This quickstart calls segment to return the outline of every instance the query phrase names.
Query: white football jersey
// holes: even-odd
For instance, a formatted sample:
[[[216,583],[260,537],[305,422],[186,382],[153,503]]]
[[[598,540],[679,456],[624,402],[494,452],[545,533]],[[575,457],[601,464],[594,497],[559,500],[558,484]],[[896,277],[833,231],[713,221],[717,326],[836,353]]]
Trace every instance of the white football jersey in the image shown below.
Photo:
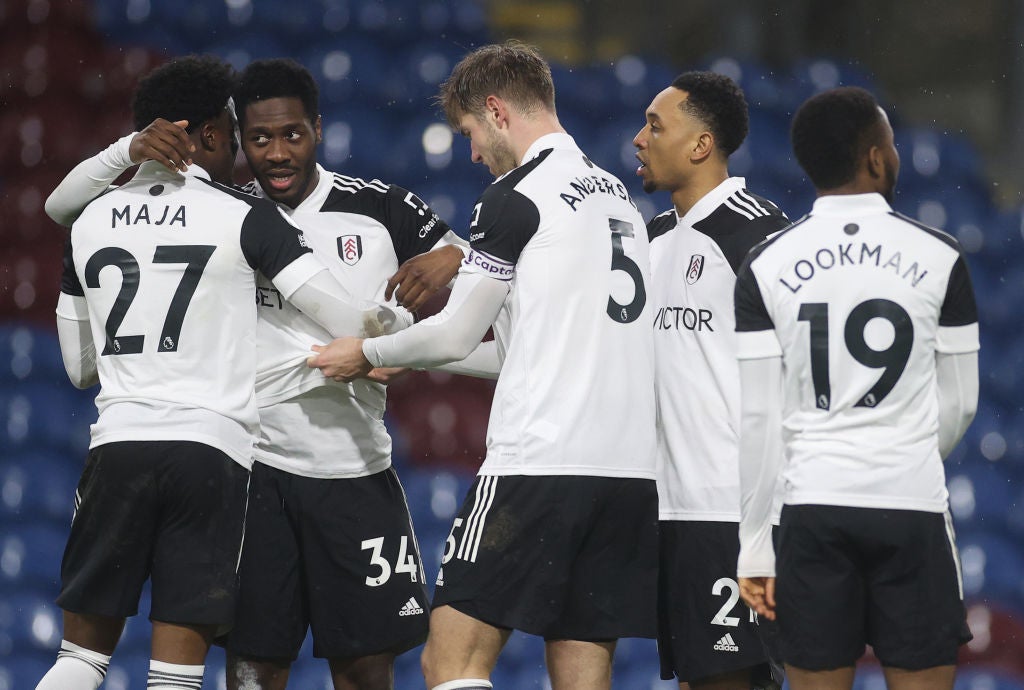
[[[938,407],[935,367],[935,353],[970,353],[979,349],[976,308],[967,266],[958,243],[952,237],[895,213],[879,194],[823,196],[816,201],[810,215],[752,251],[736,282],[736,317],[741,359],[782,355],[785,390],[784,428],[787,462],[784,474],[787,504],[817,504],[943,512],[948,507],[943,468],[937,447]]]
[[[331,478],[369,475],[386,469],[391,464],[391,440],[383,422],[386,386],[362,378],[349,384],[335,382],[305,365],[313,344],[329,343],[333,336],[285,300],[268,280],[259,276],[256,295],[260,318],[258,332],[259,362],[256,389],[261,421],[261,439],[256,454],[261,463],[304,476]],[[422,200],[401,187],[331,173],[318,165],[319,182],[313,192],[293,210],[281,207],[301,229],[311,250],[353,297],[382,303],[387,280],[405,260],[431,249],[451,229]],[[263,194],[254,183],[251,190]]]
[[[487,434],[487,455],[479,473],[486,475],[579,475],[654,478],[654,433],[653,340],[650,329],[648,242],[645,224],[622,183],[586,158],[569,135],[552,133],[539,138],[526,152],[522,165],[496,180],[481,197],[474,210],[470,231],[471,252],[460,269],[510,281],[510,291],[493,327],[502,364],[494,396]]]
[[[91,201],[73,226],[65,255],[62,291],[86,299],[92,335],[98,350],[97,367],[102,388],[95,400],[100,414],[92,429],[91,447],[115,441],[164,440],[193,440],[219,448],[247,468],[251,463],[258,422],[254,391],[256,368],[256,308],[253,302],[256,269],[273,278],[287,296],[322,268],[305,247],[299,231],[271,204],[209,181],[204,170],[192,165],[186,175],[170,172],[156,162],[144,163],[132,181]]]
[[[743,178],[728,178],[698,201],[681,219],[674,209],[655,217],[649,225],[652,284],[651,291],[656,368],[659,515],[662,520],[694,520],[739,522],[739,455],[740,391],[733,300],[737,272],[749,249],[790,223],[774,203],[747,191]]]

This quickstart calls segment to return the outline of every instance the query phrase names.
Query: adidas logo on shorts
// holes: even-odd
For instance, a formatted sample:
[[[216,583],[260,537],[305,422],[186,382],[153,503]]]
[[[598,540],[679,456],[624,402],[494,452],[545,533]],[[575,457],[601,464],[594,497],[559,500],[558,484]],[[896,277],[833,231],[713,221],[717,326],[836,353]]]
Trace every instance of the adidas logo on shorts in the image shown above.
[[[437,578],[434,586],[444,586],[444,579],[443,568],[439,569]]]
[[[721,639],[717,641],[713,648],[715,651],[723,651],[738,652],[739,648],[736,644],[730,633],[726,633]]]
[[[409,616],[423,614],[424,610],[419,605],[415,598],[416,597],[411,597],[403,606],[397,615],[402,616]]]

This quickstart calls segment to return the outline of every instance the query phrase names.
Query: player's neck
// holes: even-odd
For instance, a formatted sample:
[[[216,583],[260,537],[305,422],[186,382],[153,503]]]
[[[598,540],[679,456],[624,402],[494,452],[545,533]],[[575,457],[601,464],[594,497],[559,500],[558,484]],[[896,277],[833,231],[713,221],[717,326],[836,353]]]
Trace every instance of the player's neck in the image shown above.
[[[728,178],[727,168],[702,170],[695,173],[687,183],[679,187],[671,193],[672,202],[677,214],[681,219],[696,204]]]
[[[522,164],[527,151],[538,139],[546,135],[556,133],[566,133],[565,129],[559,124],[556,114],[542,111],[525,118],[520,118],[518,122],[519,130],[513,142],[513,148],[518,164]]]

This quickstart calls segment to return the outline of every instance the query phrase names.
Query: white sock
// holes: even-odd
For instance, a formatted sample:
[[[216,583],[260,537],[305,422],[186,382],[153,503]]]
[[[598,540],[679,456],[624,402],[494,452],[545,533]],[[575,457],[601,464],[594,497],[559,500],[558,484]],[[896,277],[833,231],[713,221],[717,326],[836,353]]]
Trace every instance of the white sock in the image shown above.
[[[63,639],[56,662],[40,681],[35,690],[96,690],[103,681],[110,661],[110,656],[78,646]]]
[[[458,679],[439,684],[430,690],[491,690],[493,687],[492,683],[485,679]]]
[[[184,665],[167,663],[151,659],[147,685],[147,690],[201,690],[205,665]]]

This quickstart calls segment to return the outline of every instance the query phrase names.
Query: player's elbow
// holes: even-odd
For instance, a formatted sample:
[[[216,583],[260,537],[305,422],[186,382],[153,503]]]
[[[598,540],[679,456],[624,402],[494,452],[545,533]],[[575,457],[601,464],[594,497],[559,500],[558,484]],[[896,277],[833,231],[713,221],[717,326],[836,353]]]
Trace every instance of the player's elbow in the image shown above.
[[[66,208],[56,199],[53,193],[47,199],[44,205],[44,210],[47,216],[57,223],[65,227],[70,227],[76,219],[75,215]]]

